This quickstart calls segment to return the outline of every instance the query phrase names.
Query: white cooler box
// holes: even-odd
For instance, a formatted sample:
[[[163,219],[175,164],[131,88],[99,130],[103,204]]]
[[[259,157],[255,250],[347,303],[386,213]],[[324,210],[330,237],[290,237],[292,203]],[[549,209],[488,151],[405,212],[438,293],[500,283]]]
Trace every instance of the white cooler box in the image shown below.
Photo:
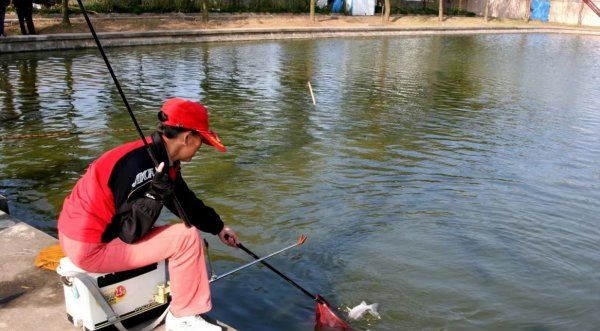
[[[107,321],[107,314],[96,300],[85,284],[79,279],[74,276],[79,273],[86,273],[98,288],[115,313],[119,316],[122,324],[127,328],[162,314],[169,301],[168,275],[165,260],[157,263],[140,268],[116,273],[101,274],[85,272],[74,265],[67,257],[61,259],[57,272],[61,277],[63,284],[66,305],[67,317],[76,327],[82,327],[87,330],[104,330],[117,329]]]

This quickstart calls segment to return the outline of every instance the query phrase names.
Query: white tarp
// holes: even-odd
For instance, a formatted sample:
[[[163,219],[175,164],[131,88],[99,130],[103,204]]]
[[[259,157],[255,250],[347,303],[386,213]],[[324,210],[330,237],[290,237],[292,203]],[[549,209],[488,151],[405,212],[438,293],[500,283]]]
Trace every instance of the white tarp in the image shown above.
[[[354,16],[370,16],[374,15],[375,9],[375,0],[348,0],[346,2],[347,6],[347,10]]]

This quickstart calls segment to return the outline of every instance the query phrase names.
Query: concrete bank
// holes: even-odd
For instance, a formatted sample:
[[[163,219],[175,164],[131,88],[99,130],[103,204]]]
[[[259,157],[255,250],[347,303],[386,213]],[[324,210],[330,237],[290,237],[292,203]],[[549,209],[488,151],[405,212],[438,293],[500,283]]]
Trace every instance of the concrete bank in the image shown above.
[[[181,30],[163,31],[128,32],[120,32],[98,33],[102,43],[105,47],[189,43],[195,43],[219,41],[238,41],[321,38],[342,37],[410,36],[453,35],[482,34],[554,33],[559,34],[580,34],[600,36],[600,30],[562,27],[477,27],[473,28],[457,27],[427,27],[411,28],[385,27],[333,28],[273,28],[232,29]],[[10,36],[0,40],[0,54],[20,52],[63,50],[70,50],[96,47],[90,33],[74,33],[72,34],[61,34],[22,36]]]
[[[13,219],[0,211],[0,222],[2,226],[8,226],[0,231],[0,294],[0,330],[69,330],[73,328],[66,318],[62,288],[58,275],[52,271],[39,269],[34,266],[34,261],[40,249],[57,243],[56,239],[26,224]]]
[[[43,330],[48,331],[81,330],[76,328],[67,320],[62,287],[59,277],[55,272],[49,270],[36,268],[33,262],[41,249],[58,243],[57,239],[24,223],[12,218],[0,210],[0,275],[0,330]],[[231,331],[236,330],[218,321],[224,330]],[[162,324],[154,330],[164,331],[166,327]]]

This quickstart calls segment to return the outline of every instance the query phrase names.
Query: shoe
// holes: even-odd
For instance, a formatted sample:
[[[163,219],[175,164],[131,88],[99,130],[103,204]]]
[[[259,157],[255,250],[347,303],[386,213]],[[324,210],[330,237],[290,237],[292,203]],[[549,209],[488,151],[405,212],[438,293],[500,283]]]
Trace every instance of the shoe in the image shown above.
[[[192,316],[176,317],[169,311],[166,317],[166,322],[165,322],[167,331],[221,331],[222,329],[220,326],[210,323],[204,319],[201,315]]]

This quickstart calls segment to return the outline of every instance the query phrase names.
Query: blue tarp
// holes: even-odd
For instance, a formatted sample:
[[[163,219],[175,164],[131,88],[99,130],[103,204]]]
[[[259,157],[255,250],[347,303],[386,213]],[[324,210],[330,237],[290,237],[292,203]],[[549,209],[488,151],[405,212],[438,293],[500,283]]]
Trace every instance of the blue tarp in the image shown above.
[[[532,0],[531,3],[531,19],[535,20],[539,20],[543,22],[547,22],[548,21],[550,6],[550,0]]]
[[[332,12],[337,13],[341,12],[341,11],[343,7],[344,0],[335,0],[332,7]]]

